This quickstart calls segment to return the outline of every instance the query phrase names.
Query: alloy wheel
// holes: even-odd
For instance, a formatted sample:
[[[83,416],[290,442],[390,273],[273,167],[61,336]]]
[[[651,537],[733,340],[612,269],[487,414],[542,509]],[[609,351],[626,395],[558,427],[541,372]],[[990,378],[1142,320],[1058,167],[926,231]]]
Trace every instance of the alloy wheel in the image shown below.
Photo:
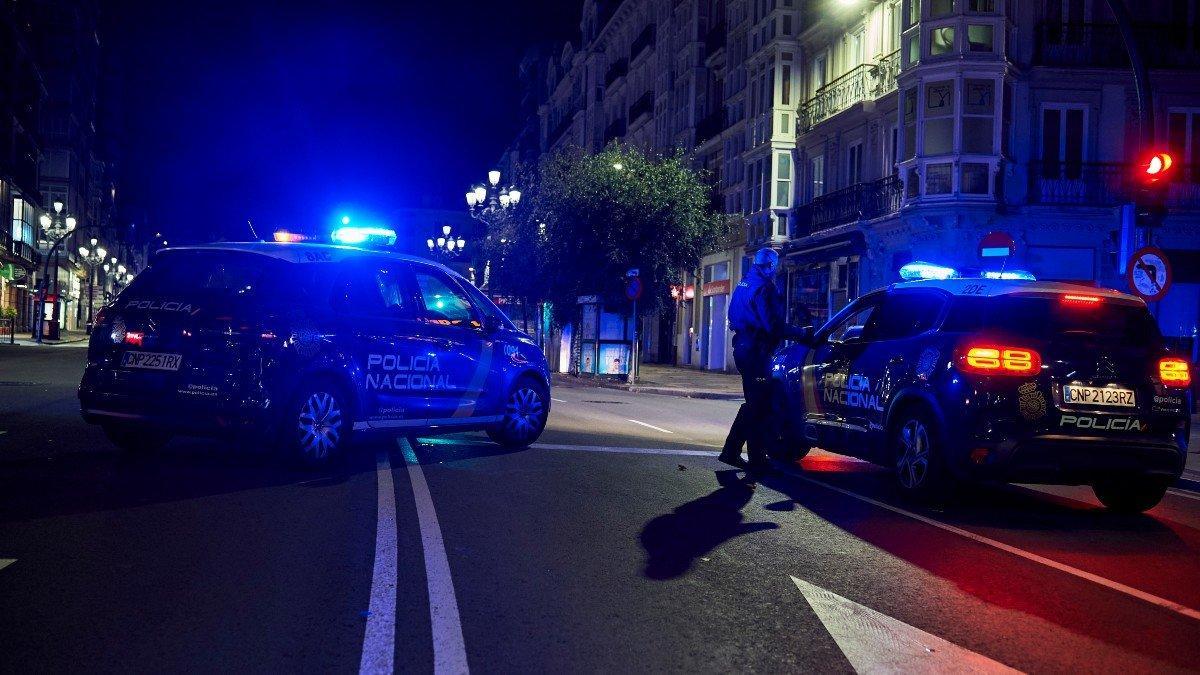
[[[904,488],[912,490],[921,488],[925,482],[929,471],[930,449],[929,434],[924,424],[919,419],[910,419],[901,429],[899,437],[900,445],[900,455],[897,460],[897,475]]]
[[[505,429],[514,439],[525,440],[538,433],[544,424],[546,411],[541,394],[536,390],[530,387],[521,387],[512,393],[506,405]]]
[[[306,456],[315,460],[325,459],[329,453],[337,448],[341,435],[343,415],[337,400],[332,394],[317,391],[311,394],[301,407],[297,423],[297,428],[300,438],[300,447]]]

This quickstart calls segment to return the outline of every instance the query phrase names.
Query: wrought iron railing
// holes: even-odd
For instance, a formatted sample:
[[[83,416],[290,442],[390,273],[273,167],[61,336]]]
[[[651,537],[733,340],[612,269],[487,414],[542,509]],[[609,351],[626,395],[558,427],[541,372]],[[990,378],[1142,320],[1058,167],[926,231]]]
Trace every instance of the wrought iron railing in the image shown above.
[[[840,225],[876,218],[899,211],[902,199],[902,183],[897,176],[889,176],[878,180],[857,184],[816,198],[798,208],[791,236],[795,238],[808,235]]]
[[[1134,167],[1125,163],[1071,162],[1052,162],[1036,161],[1029,164],[1030,189],[1029,198],[1030,203],[1111,206],[1135,200],[1138,186],[1133,177]],[[1200,209],[1200,166],[1180,166],[1173,183],[1165,189],[1167,206],[1183,209]]]
[[[801,131],[807,131],[817,124],[860,102],[879,98],[897,89],[897,77],[899,70],[899,51],[881,58],[878,63],[862,64],[817,90],[816,94],[802,105],[799,112],[798,123]]]
[[[39,262],[39,255],[36,249],[27,242],[21,241],[13,241],[11,248],[13,255],[19,258],[35,264]]]
[[[1035,64],[1040,65],[1069,67],[1129,68],[1129,60],[1119,28],[1113,24],[1089,23],[1066,23],[1045,21],[1038,24],[1035,29],[1036,45]],[[1200,67],[1200,39],[1187,24],[1141,24],[1133,27],[1149,67],[1167,69]]]

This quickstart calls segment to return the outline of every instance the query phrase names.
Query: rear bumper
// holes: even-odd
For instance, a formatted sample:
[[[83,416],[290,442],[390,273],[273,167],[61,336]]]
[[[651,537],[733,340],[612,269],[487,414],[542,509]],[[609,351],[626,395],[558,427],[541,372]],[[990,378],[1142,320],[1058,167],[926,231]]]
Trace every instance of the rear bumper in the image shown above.
[[[1039,435],[1023,440],[990,447],[983,445],[968,449],[962,464],[972,478],[1031,483],[1060,484],[1092,484],[1104,480],[1137,477],[1157,477],[1173,481],[1182,475],[1186,453],[1175,441],[1164,439],[1128,439],[1051,435]],[[981,459],[972,455],[972,450],[987,449],[987,455]]]
[[[158,400],[101,392],[81,387],[78,392],[82,417],[89,425],[113,421],[125,421],[190,435],[221,436],[264,428],[270,417],[266,408],[242,402],[217,401],[200,403],[170,399]]]

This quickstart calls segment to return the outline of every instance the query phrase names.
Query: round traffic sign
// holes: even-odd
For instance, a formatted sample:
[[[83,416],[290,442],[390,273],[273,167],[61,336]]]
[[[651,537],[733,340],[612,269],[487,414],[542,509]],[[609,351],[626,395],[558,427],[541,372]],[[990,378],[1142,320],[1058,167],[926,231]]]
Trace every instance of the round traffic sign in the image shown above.
[[[1015,241],[1011,234],[1001,231],[994,231],[986,234],[979,242],[978,251],[980,257],[1008,257],[1015,254],[1016,246]]]
[[[1162,299],[1170,288],[1173,278],[1171,267],[1166,255],[1162,250],[1155,247],[1144,247],[1133,254],[1127,264],[1127,281],[1133,292],[1148,302],[1153,302]]]
[[[636,301],[641,298],[643,291],[643,283],[640,277],[635,276],[633,277],[628,277],[626,281],[625,293],[627,298],[632,301]]]

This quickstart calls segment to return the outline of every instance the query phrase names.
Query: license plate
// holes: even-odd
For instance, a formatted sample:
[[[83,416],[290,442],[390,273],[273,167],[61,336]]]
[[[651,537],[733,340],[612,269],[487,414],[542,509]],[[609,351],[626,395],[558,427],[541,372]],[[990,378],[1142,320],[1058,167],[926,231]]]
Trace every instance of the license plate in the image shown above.
[[[1100,387],[1065,385],[1063,389],[1063,400],[1064,404],[1081,405],[1093,405],[1123,407],[1136,407],[1136,392],[1130,389],[1113,387]]]
[[[127,368],[172,371],[178,371],[183,357],[179,354],[145,352],[126,352],[123,356],[121,366]]]

